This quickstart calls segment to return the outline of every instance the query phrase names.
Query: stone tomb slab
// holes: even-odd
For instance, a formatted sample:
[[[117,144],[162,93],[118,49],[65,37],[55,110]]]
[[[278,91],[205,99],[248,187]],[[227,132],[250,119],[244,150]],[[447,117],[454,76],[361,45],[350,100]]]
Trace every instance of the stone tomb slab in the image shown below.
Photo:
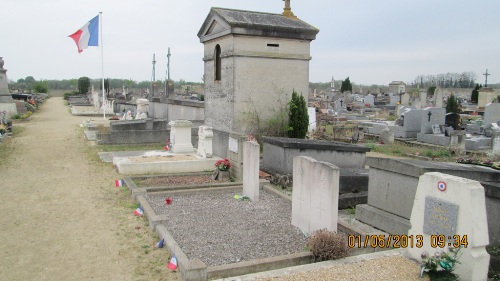
[[[456,234],[457,222],[457,218],[459,207],[457,204],[428,196],[425,198],[424,219],[423,232],[427,234],[434,235],[444,235],[447,237],[451,237]]]

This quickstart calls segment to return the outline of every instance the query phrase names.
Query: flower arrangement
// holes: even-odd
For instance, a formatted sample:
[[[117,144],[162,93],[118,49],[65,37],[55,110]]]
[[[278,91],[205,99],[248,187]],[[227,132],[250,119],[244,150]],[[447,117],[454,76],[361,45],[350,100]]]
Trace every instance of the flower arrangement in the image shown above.
[[[228,171],[231,166],[230,160],[226,158],[224,159],[218,160],[215,164],[216,168],[220,171]]]
[[[460,248],[449,247],[448,252],[443,251],[434,253],[431,257],[428,252],[424,251],[421,256],[423,262],[421,265],[420,277],[423,277],[425,271],[429,276],[431,281],[434,280],[458,280],[457,276],[453,272],[456,265],[460,263],[458,260],[462,254],[459,254]]]

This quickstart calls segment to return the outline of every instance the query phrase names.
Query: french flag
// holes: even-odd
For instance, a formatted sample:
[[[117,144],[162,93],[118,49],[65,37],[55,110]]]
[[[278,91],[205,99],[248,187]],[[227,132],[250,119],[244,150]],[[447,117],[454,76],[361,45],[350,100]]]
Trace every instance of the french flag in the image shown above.
[[[174,271],[177,269],[177,260],[175,254],[171,259],[167,267],[168,268]]]
[[[115,186],[118,187],[122,187],[123,185],[123,180],[115,180]]]
[[[82,27],[74,33],[68,36],[72,38],[75,42],[77,46],[79,54],[80,53],[89,46],[98,46],[99,24],[99,15],[98,15],[92,19],[88,22]]]

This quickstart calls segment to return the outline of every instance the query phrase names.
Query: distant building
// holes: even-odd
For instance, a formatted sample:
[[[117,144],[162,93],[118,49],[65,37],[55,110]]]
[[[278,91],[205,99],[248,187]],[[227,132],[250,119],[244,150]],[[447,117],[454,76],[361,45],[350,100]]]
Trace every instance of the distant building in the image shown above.
[[[404,82],[400,81],[394,81],[389,84],[389,93],[397,94],[401,93],[405,93],[406,91],[406,85]]]

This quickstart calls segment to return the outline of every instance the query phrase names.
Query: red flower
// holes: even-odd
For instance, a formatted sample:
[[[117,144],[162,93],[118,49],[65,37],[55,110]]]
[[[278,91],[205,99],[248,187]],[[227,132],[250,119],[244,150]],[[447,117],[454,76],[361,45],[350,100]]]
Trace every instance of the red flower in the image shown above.
[[[173,201],[172,198],[168,197],[168,199],[167,197],[165,201],[166,205],[170,205],[172,202]]]

